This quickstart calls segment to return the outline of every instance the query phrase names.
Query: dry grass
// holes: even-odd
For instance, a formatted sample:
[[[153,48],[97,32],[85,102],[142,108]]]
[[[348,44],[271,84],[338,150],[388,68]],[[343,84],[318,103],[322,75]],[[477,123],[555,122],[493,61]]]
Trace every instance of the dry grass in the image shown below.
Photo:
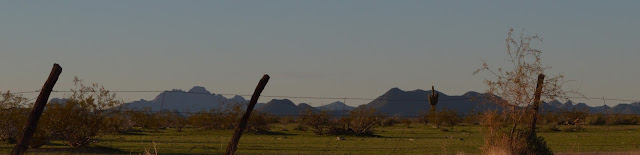
[[[158,155],[157,146],[155,142],[156,141],[152,141],[153,151],[152,153],[149,149],[145,147],[144,151],[144,155]]]

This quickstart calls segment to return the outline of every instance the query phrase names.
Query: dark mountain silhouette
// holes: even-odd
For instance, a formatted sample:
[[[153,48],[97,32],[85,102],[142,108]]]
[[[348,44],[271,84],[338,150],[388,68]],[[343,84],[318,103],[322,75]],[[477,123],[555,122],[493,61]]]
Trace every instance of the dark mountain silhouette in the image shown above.
[[[124,104],[122,107],[134,109],[142,109],[148,106],[154,112],[162,110],[166,110],[184,112],[193,112],[208,111],[212,109],[220,109],[229,107],[235,104],[241,104],[242,106],[246,106],[247,102],[243,97],[239,96],[234,96],[233,98],[229,99],[221,95],[217,95],[207,91],[204,87],[196,86],[186,92],[178,89],[163,92],[158,95],[151,101],[143,100],[136,101]]]
[[[299,110],[298,106],[297,106],[291,101],[287,99],[277,100],[279,99],[274,99],[264,104],[266,105],[259,107],[261,108],[256,108],[257,111],[260,111],[273,114],[276,115],[285,115],[289,116],[293,115],[297,115],[300,113]]]
[[[431,91],[420,90],[408,91],[404,91],[398,88],[393,88],[384,94],[367,104],[359,106],[358,108],[373,108],[382,113],[392,116],[416,116],[421,112],[428,110],[430,106],[428,102],[428,95]],[[497,105],[489,103],[483,103],[483,94],[475,92],[469,92],[461,96],[450,96],[440,92],[436,91],[439,95],[439,101],[436,107],[437,110],[442,110],[444,109],[453,110],[460,114],[465,114],[476,111],[483,111],[491,109],[499,109]]]
[[[325,105],[317,107],[315,107],[319,110],[324,111],[345,111],[343,110],[349,111],[353,109],[355,109],[355,107],[353,107],[349,106],[342,102],[338,101]]]
[[[358,108],[371,107],[382,113],[393,116],[413,116],[418,115],[420,112],[428,110],[429,106],[427,94],[431,92],[422,90],[404,91],[398,88],[393,88],[373,101],[367,104],[359,106]],[[500,106],[487,101],[485,95],[477,92],[468,92],[460,96],[450,96],[441,92],[435,91],[440,94],[439,102],[436,107],[437,110],[447,109],[456,111],[459,114],[467,114],[471,112],[481,112],[489,110],[501,110]],[[571,111],[575,110],[582,111],[588,111],[591,113],[602,113],[625,114],[640,114],[640,102],[628,104],[619,104],[613,107],[605,106],[607,105],[591,107],[584,103],[575,103],[570,100],[564,103],[557,100],[554,100],[547,103],[543,102],[540,110],[550,112]]]
[[[605,106],[607,105],[593,107],[589,106],[584,103],[577,103],[577,104],[570,100],[564,103],[557,100],[554,100],[548,103],[543,103],[542,111],[553,112],[572,111],[576,110],[577,111],[587,111],[591,113],[601,113],[624,114],[640,114],[640,102],[633,103],[629,104],[619,104],[613,107]]]
[[[300,114],[307,111],[308,110],[309,110],[314,113],[316,113],[320,112],[320,110],[314,107],[313,107],[306,103],[301,103],[297,105],[298,110],[299,114]]]
[[[155,112],[162,110],[185,112],[193,112],[208,111],[212,109],[223,109],[238,105],[246,108],[248,101],[244,98],[240,96],[235,96],[231,98],[227,98],[221,95],[212,93],[208,91],[203,87],[196,86],[188,91],[184,91],[177,89],[160,93],[152,101],[140,100],[124,104],[122,107],[134,109],[141,109],[148,107]],[[415,116],[424,111],[429,110],[428,95],[431,91],[420,90],[406,91],[397,88],[393,88],[371,102],[357,107],[360,108],[371,107],[382,113],[392,116]],[[254,109],[278,115],[297,115],[306,110],[310,110],[314,112],[326,111],[331,114],[338,116],[342,116],[347,114],[354,108],[338,101],[324,106],[314,107],[304,103],[296,104],[286,98],[279,100],[273,100],[267,103],[257,103]],[[459,96],[451,96],[437,91],[435,92],[440,94],[439,101],[436,107],[439,110],[447,109],[456,111],[459,114],[466,114],[474,112],[482,112],[488,110],[500,110],[500,106],[488,102],[484,99],[486,94],[475,92],[468,92]],[[540,110],[549,112],[579,110],[587,110],[592,113],[604,113],[606,112],[620,114],[640,114],[640,102],[628,104],[619,104],[613,107],[605,106],[600,106],[592,107],[582,103],[576,103],[569,101],[563,103],[557,100],[547,102],[543,102]],[[54,98],[50,102],[63,102],[67,100]]]

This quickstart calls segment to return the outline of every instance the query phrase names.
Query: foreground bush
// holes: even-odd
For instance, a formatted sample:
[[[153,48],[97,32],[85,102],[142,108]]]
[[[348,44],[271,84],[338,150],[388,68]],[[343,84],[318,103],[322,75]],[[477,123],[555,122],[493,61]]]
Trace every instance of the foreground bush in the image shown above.
[[[96,137],[101,129],[104,128],[102,122],[105,117],[102,113],[91,108],[94,101],[95,100],[91,97],[81,100],[69,100],[63,104],[59,103],[54,103],[47,107],[48,117],[52,123],[57,125],[50,126],[54,134],[66,140],[67,144],[73,147],[77,147],[86,146],[92,142],[92,138]]]
[[[35,135],[40,135],[41,141],[45,143],[49,137],[54,138],[59,138],[64,139],[66,144],[75,147],[82,147],[94,142],[94,138],[102,132],[110,131],[109,127],[113,127],[106,120],[112,120],[116,118],[106,119],[118,114],[109,115],[106,110],[117,106],[122,103],[114,99],[116,95],[111,93],[102,87],[96,84],[89,86],[84,85],[77,77],[73,80],[77,89],[72,89],[72,95],[63,103],[49,103],[46,107],[40,123],[44,125],[37,128],[46,130],[37,130]]]
[[[17,141],[18,137],[26,122],[29,110],[23,107],[23,102],[27,100],[19,94],[14,94],[9,91],[0,95],[0,140],[9,142],[10,143],[14,143]]]
[[[543,65],[541,61],[542,51],[531,46],[542,40],[538,35],[527,36],[522,33],[516,38],[512,37],[514,29],[510,29],[505,40],[507,60],[508,65],[499,68],[489,67],[489,63],[483,62],[481,67],[472,74],[477,74],[484,72],[493,77],[485,80],[487,87],[487,100],[500,106],[499,113],[495,112],[487,115],[482,122],[487,126],[484,149],[491,150],[498,148],[505,150],[511,154],[548,154],[551,152],[546,145],[543,138],[537,136],[534,130],[537,122],[540,101],[547,100],[552,100],[556,97],[567,96],[562,86],[568,81],[564,80],[564,75],[550,76],[543,74],[552,67],[547,65]]]

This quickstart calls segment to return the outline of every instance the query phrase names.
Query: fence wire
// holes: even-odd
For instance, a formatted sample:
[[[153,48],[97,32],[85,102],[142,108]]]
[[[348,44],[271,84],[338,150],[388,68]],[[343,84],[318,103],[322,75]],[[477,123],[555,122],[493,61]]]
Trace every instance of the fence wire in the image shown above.
[[[428,102],[428,99],[414,99],[390,99],[372,98],[350,97],[324,97],[302,96],[263,95],[264,98],[302,99],[311,100],[340,100],[347,102],[352,100],[373,101],[404,102]],[[189,112],[161,108],[161,110],[125,109],[119,109],[97,110],[101,112],[112,113],[120,113],[133,112],[149,114],[160,113],[170,113],[179,114],[188,117],[192,115],[208,114],[215,115],[234,115],[237,117],[243,115],[240,113],[224,113],[211,111]],[[605,138],[600,144],[582,144],[576,145],[581,138],[573,139],[574,144],[553,144],[559,146],[590,147],[598,147],[596,154],[602,152],[605,147],[627,147],[631,146],[640,147],[638,144],[631,143],[625,144],[613,144],[609,143],[610,135],[616,130],[611,130],[611,124],[606,124]],[[140,90],[121,90],[117,91],[108,91],[114,93],[185,93],[192,94],[213,95],[236,96],[249,97],[252,95],[242,94],[218,94],[194,92],[174,91]],[[393,116],[378,114],[374,115],[368,115],[364,117],[388,118],[405,119],[430,118],[436,118],[436,115],[407,115]],[[629,99],[606,98],[584,97],[572,97],[566,96],[566,98],[575,98],[591,100],[602,100],[605,106],[607,101],[636,102],[639,100]],[[466,127],[468,134],[463,139],[467,140],[471,137],[482,133],[470,131],[475,125],[465,124],[453,126]],[[640,114],[615,114],[610,112],[602,113],[587,113],[587,115],[616,116],[627,116],[640,117]],[[542,115],[552,115],[575,114],[577,111],[545,111],[540,113]],[[341,146],[332,139],[328,139],[322,150],[324,154],[331,152],[331,145]],[[451,101],[476,100],[480,98],[460,97],[448,97],[438,101]],[[396,154],[399,145],[402,139],[398,138],[391,141],[393,148],[388,154]],[[461,118],[484,116],[483,114],[475,113],[456,114]],[[285,115],[275,115],[279,117],[301,117],[312,116],[308,114],[289,114]],[[449,146],[450,149],[465,149],[468,141],[464,141],[462,146]],[[32,94],[39,93],[39,91],[26,91],[22,92],[11,92],[11,94]],[[405,132],[408,126],[405,126],[400,133],[404,138],[413,133]],[[14,107],[12,108],[2,108],[1,111],[24,109],[24,107]],[[54,110],[67,111],[71,109],[45,109],[44,114]],[[31,98],[26,100],[22,104],[27,104],[34,101],[37,98]],[[427,146],[414,146],[414,149],[421,148],[438,148]],[[68,93],[74,91],[65,91],[57,90],[52,93]],[[341,115],[331,115],[335,117],[349,117],[348,113]],[[16,114],[27,115],[30,111],[25,111]],[[406,146],[402,148],[410,148],[412,147]],[[191,153],[192,149],[185,153]],[[324,141],[322,138],[318,141]],[[203,145],[202,147],[207,147]]]

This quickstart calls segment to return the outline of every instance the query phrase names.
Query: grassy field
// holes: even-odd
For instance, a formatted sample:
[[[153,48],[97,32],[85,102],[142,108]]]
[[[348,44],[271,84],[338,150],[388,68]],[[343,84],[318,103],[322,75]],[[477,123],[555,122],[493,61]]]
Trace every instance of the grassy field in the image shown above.
[[[483,143],[483,138],[480,126],[457,126],[444,131],[423,125],[412,125],[408,127],[401,125],[376,128],[376,136],[366,137],[344,136],[345,140],[336,140],[337,136],[319,136],[307,131],[294,131],[294,125],[285,126],[276,125],[270,134],[244,134],[240,142],[238,153],[243,154],[453,154],[457,153],[478,154]],[[46,145],[39,149],[30,149],[28,153],[37,154],[41,153],[54,154],[140,154],[147,150],[154,153],[154,144],[158,154],[219,154],[224,151],[232,133],[232,130],[210,131],[203,131],[196,129],[185,129],[184,133],[172,129],[155,132],[148,130],[119,135],[103,135],[98,138],[98,142],[87,148],[79,148],[73,149],[63,145],[63,141],[55,141],[50,145]],[[538,133],[546,138],[549,146],[556,152],[596,152],[635,151],[640,150],[640,126],[588,126],[579,132],[544,132]],[[0,151],[7,154],[13,145],[5,142],[0,142]]]

